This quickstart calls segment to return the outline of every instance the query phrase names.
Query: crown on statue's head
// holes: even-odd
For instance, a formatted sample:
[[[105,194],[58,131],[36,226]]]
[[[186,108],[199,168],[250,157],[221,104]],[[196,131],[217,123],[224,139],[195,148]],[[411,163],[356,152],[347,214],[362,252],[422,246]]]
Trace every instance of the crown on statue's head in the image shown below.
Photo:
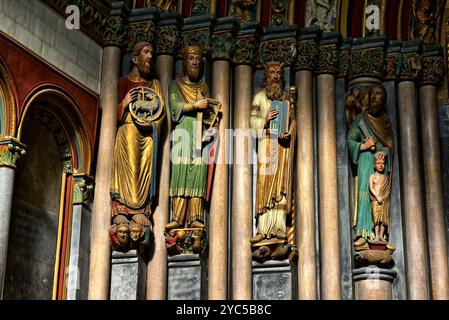
[[[183,56],[184,58],[188,56],[188,54],[197,54],[202,56],[203,52],[203,50],[200,46],[196,45],[187,45],[189,46],[185,46],[182,50]]]

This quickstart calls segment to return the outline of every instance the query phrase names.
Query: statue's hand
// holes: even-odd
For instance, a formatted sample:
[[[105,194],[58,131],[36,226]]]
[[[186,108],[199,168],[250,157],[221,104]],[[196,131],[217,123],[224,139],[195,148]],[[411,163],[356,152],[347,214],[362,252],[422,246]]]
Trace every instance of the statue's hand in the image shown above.
[[[268,127],[271,120],[275,119],[278,115],[279,114],[279,110],[271,108],[267,113],[265,117],[265,127]]]
[[[131,102],[137,98],[137,91],[130,90],[126,95],[122,101],[121,103],[124,108],[130,104]]]
[[[204,131],[202,139],[202,142],[209,142],[215,137],[218,132],[218,129],[214,127],[213,127]]]
[[[194,105],[195,109],[200,111],[205,110],[208,106],[208,99],[206,98],[199,100],[194,103]]]
[[[376,146],[376,141],[371,137],[369,137],[361,144],[360,149],[362,151],[368,150]]]
[[[289,132],[287,133],[283,133],[279,135],[279,139],[286,140],[290,140],[291,138],[291,133]]]

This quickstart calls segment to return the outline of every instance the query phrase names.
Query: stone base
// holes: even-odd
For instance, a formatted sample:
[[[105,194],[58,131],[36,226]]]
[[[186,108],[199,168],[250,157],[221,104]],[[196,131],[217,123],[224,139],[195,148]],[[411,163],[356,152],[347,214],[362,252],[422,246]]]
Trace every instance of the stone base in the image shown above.
[[[168,261],[168,300],[198,300],[207,299],[207,263],[206,259],[197,254],[181,254],[174,256],[169,256]]]
[[[287,243],[287,240],[273,239],[266,239],[262,241],[251,245],[252,252],[252,256],[253,260],[257,262],[262,263],[269,260],[278,260],[293,259],[293,255],[296,254],[296,251],[292,251],[291,245]]]
[[[297,270],[296,261],[282,260],[284,261],[267,261],[263,263],[253,262],[253,300],[295,300],[296,298],[297,275],[296,270]]]
[[[353,276],[355,283],[355,300],[392,300],[392,284],[397,275],[397,272],[393,270],[380,268],[376,266],[370,266],[353,270]]]
[[[110,300],[144,300],[146,297],[146,265],[136,250],[132,250],[126,253],[123,253],[115,251],[112,252],[111,279]]]

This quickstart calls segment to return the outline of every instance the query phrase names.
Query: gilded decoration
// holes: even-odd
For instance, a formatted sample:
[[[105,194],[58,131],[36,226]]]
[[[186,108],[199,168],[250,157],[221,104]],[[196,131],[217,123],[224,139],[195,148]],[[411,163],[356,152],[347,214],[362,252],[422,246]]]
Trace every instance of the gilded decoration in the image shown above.
[[[318,50],[318,47],[315,40],[307,40],[303,41],[298,41],[296,50],[297,50],[295,65],[295,70],[308,70],[312,71],[314,69],[316,62],[316,58]]]
[[[387,80],[394,80],[398,78],[400,72],[401,58],[401,53],[399,52],[392,52],[386,54],[386,58],[384,69],[384,79]]]
[[[106,27],[104,31],[102,36],[103,42],[105,46],[116,46],[121,47],[126,45],[127,37],[127,29],[125,20],[119,16],[111,16],[107,21]]]
[[[347,145],[354,175],[354,198],[353,229],[354,263],[356,267],[364,267],[372,264],[382,267],[390,267],[392,261],[391,256],[395,249],[392,244],[388,242],[390,231],[390,200],[393,170],[393,159],[394,151],[392,126],[388,115],[385,109],[386,91],[382,84],[379,80],[372,83],[361,84],[352,86],[345,96],[346,110],[346,117],[348,126],[347,135]]]
[[[443,58],[440,56],[431,56],[429,57],[424,57],[422,60],[422,66],[421,85],[438,85],[445,72]]]
[[[162,11],[167,11],[167,12],[171,11],[175,11],[177,6],[177,0],[146,0],[145,5],[145,7],[155,7]]]
[[[177,25],[164,25],[158,26],[157,39],[157,50],[158,54],[164,54],[175,55],[179,49],[180,43],[180,33],[179,29]]]
[[[234,45],[234,55],[233,60],[235,64],[252,64],[256,62],[257,58],[257,53],[258,49],[256,44],[255,46],[255,36],[247,36],[245,37],[238,37]]]
[[[127,50],[130,52],[136,43],[144,41],[149,42],[153,42],[154,35],[156,27],[152,19],[147,21],[129,23],[128,28],[128,46]]]
[[[332,44],[330,45],[320,45],[318,52],[318,62],[317,66],[316,71],[319,74],[327,73],[336,75],[338,71],[338,49],[336,45]]]
[[[273,0],[271,3],[272,14],[270,18],[270,26],[278,26],[287,25],[288,23],[287,14],[289,5],[287,0]]]
[[[231,0],[230,14],[231,16],[235,16],[240,22],[245,23],[256,20],[254,18],[254,10],[256,6],[257,2],[257,0]]]
[[[410,30],[412,39],[418,39],[422,40],[426,44],[434,44],[437,40],[437,34],[439,26],[439,21],[443,15],[444,9],[444,5],[446,1],[442,0],[436,0],[432,1],[426,0],[413,0],[412,5],[412,17],[411,26]]]
[[[349,66],[349,74],[354,77],[367,76],[371,76],[381,78],[383,74],[384,66],[384,50],[381,46],[377,48],[374,48],[358,50],[351,51]]]
[[[2,137],[0,140],[0,167],[9,167],[15,169],[17,160],[26,153],[26,145],[22,144],[19,140],[13,137]]]
[[[260,44],[260,59],[262,64],[273,61],[282,62],[286,65],[292,65],[296,58],[296,51],[297,53],[296,44],[296,40],[293,38],[289,39],[282,39],[269,41],[265,41]]]

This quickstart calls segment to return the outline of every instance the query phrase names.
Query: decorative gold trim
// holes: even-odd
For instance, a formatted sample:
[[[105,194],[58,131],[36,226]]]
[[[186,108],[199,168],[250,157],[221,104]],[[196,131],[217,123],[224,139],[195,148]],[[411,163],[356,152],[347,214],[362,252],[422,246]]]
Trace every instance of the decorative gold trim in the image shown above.
[[[57,96],[63,99],[71,108],[71,109],[77,116],[79,123],[70,117],[67,117],[67,124],[70,125],[75,133],[75,140],[79,142],[80,154],[76,153],[78,158],[78,166],[80,162],[80,159],[84,167],[74,168],[74,173],[81,171],[90,173],[92,157],[92,146],[89,131],[87,130],[88,126],[84,117],[70,97],[69,97],[62,91],[52,88],[46,88],[34,93],[32,97],[27,102],[23,110],[19,123],[17,134],[18,139],[20,140],[24,122],[31,106],[32,106],[34,101],[43,94],[49,94]],[[65,114],[69,115],[61,106],[54,112],[52,112],[61,123],[65,123],[61,119],[60,115]],[[71,142],[72,153],[73,155],[74,146]],[[70,138],[70,134],[67,131],[67,133]]]
[[[347,22],[349,6],[349,0],[342,0],[341,9],[341,15],[338,15],[341,21],[341,28],[340,33],[341,33],[343,37],[347,37],[348,32],[347,31]]]
[[[364,3],[363,17],[362,30],[362,36],[365,37],[366,35],[366,9],[368,4],[368,0],[365,0]]]
[[[15,136],[16,130],[16,106],[14,94],[11,86],[11,82],[5,69],[3,65],[3,60],[0,59],[0,87],[2,87],[2,91],[4,95],[5,106],[3,106],[3,110],[5,110],[5,116],[4,114],[5,124],[5,136]]]
[[[400,0],[398,11],[397,28],[397,39],[402,39],[402,16],[403,4],[403,0]]]
[[[294,24],[295,6],[296,1],[295,0],[291,0],[289,1],[288,16],[288,23],[289,25],[293,25]],[[260,2],[259,0],[258,2]]]
[[[59,270],[59,266],[61,255],[61,246],[63,226],[64,210],[64,203],[66,184],[67,174],[64,172],[62,172],[61,190],[60,197],[59,217],[58,224],[58,232],[56,252],[54,272],[53,291],[52,300],[57,300],[58,278]]]
[[[73,216],[73,205],[69,205],[68,208],[68,212],[65,213],[68,214],[68,224],[66,248],[65,266],[64,267],[67,272],[65,272],[63,280],[64,281],[63,290],[63,299],[67,299],[67,292],[68,284],[67,282],[69,274],[68,272],[69,270],[71,247],[71,243]],[[71,204],[73,203],[73,196],[74,182],[75,182],[72,175],[70,190],[70,198],[68,203]]]
[[[386,21],[386,0],[382,0],[381,2],[380,13],[380,34],[383,35],[387,32],[385,31]]]

